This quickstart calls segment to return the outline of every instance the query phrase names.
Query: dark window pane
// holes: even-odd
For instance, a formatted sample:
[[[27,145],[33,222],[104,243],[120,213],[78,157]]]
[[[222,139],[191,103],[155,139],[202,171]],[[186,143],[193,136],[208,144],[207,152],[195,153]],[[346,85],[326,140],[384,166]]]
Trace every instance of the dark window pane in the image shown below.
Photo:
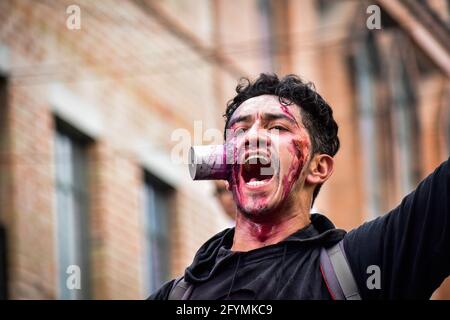
[[[144,189],[144,214],[147,254],[147,268],[148,273],[147,280],[149,293],[153,292],[161,286],[164,282],[168,280],[170,268],[170,250],[169,225],[170,221],[169,217],[168,202],[169,191],[167,187],[158,182],[153,179],[148,178],[145,182]]]
[[[55,139],[55,157],[56,201],[58,241],[59,283],[59,298],[64,299],[88,299],[89,297],[88,236],[87,190],[86,171],[86,157],[84,145],[80,142],[63,132],[57,131]],[[73,273],[67,273],[68,267],[74,265],[80,267],[80,273],[81,289],[72,289],[67,286],[67,280]]]

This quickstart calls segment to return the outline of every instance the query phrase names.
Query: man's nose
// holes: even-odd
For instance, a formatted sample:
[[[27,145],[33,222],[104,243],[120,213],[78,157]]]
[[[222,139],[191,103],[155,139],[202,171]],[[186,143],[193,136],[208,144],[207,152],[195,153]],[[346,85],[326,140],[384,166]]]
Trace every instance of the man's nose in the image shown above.
[[[245,139],[245,149],[265,149],[269,147],[271,143],[267,130],[260,127],[256,124],[255,124],[246,132]]]

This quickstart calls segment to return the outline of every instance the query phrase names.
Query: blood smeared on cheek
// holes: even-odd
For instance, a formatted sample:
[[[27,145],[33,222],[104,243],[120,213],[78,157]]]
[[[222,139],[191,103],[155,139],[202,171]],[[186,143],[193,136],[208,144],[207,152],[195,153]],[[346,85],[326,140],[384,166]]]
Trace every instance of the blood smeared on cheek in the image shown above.
[[[292,139],[288,147],[288,151],[292,156],[292,161],[288,170],[286,174],[282,178],[282,186],[283,194],[282,198],[285,199],[288,197],[295,183],[298,179],[307,160],[309,148],[309,143],[307,137],[303,137],[300,139]]]
[[[288,117],[293,120],[294,120],[297,128],[302,131],[300,138],[292,139],[288,147],[288,151],[292,156],[292,162],[287,173],[282,177],[283,199],[286,199],[290,192],[294,184],[298,179],[306,161],[308,156],[308,152],[310,144],[306,135],[302,128],[298,123],[295,117],[289,109],[289,106],[281,104],[280,107],[281,111]]]

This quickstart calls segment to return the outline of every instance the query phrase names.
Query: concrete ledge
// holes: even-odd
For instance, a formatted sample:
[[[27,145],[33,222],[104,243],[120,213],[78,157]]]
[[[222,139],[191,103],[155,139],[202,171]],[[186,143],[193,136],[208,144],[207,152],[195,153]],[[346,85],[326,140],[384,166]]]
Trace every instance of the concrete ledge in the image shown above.
[[[148,142],[141,141],[134,144],[134,150],[138,158],[141,165],[152,174],[175,189],[190,180],[187,166],[177,165],[173,164],[168,153]],[[186,170],[182,170],[184,166]]]
[[[10,57],[10,53],[9,48],[5,45],[1,43],[0,44],[0,73],[6,75],[8,75],[10,72],[11,68]]]
[[[95,105],[91,105],[86,101],[84,101],[71,92],[61,84],[52,84],[49,89],[49,102],[51,106],[51,109],[54,114],[75,127],[85,134],[94,139],[98,138],[102,135],[103,127],[102,117]]]

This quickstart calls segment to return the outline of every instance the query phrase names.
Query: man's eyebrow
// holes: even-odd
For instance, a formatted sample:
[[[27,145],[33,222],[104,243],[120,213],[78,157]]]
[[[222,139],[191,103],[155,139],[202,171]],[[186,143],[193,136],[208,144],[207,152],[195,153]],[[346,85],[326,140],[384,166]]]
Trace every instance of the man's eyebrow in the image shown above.
[[[282,113],[264,113],[262,117],[265,121],[272,121],[276,120],[283,119],[287,120],[293,124],[298,126],[298,124],[295,118],[292,117]]]
[[[229,123],[228,126],[229,128],[233,126],[235,124],[239,122],[249,122],[251,120],[252,116],[253,115],[241,115],[234,118],[232,118]]]

